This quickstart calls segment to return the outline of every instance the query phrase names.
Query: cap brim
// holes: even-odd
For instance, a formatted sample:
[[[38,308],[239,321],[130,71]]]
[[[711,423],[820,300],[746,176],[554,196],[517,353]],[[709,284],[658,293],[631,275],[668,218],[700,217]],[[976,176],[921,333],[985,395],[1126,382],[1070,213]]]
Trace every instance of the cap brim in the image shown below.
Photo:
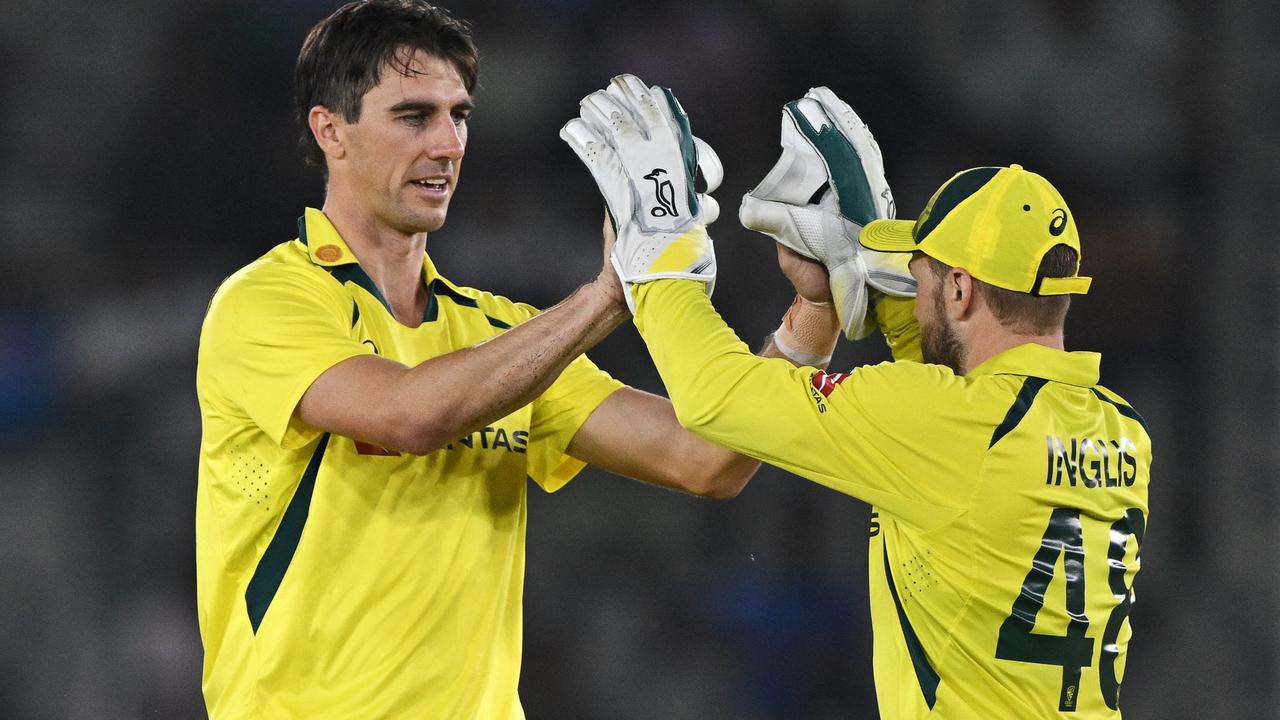
[[[861,245],[872,250],[887,252],[912,252],[918,249],[913,233],[915,221],[909,220],[900,220],[880,219],[873,221],[865,226],[859,234],[858,239]]]

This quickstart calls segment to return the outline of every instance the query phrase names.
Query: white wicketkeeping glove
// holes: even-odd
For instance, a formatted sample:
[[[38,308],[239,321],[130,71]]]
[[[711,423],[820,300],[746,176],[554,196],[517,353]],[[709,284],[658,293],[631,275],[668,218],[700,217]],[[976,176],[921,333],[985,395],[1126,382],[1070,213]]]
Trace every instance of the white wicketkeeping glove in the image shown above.
[[[874,219],[894,218],[896,208],[885,176],[880,149],[870,131],[853,110],[826,87],[812,88],[802,99],[788,103],[782,110],[781,158],[758,186],[744,197],[738,214],[744,227],[765,234],[798,253],[822,263],[828,270],[834,303],[847,338],[862,339],[876,329],[868,309],[872,290],[903,297],[915,296],[916,284],[906,267],[910,257],[905,253],[882,253],[862,248],[857,241],[861,228]],[[818,204],[810,201],[822,189]]]
[[[580,117],[570,120],[559,133],[589,169],[606,201],[617,235],[610,260],[619,276],[629,308],[635,313],[632,285],[662,278],[685,278],[703,281],[709,296],[714,288],[717,268],[712,243],[704,228],[718,217],[719,205],[708,194],[717,188],[724,173],[719,159],[710,146],[692,134],[686,114],[668,89],[647,86],[633,75],[619,75],[606,89],[590,94],[580,102]],[[700,169],[707,184],[705,194],[696,193],[694,182]]]

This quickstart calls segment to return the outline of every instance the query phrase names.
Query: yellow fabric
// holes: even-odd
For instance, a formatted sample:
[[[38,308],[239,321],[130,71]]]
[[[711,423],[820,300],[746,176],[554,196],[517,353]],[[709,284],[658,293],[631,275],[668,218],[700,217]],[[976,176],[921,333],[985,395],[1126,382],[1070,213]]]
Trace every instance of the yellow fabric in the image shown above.
[[[832,375],[752,355],[717,316],[698,284],[664,280],[640,287],[636,319],[682,422],[700,436],[874,505],[869,557],[875,672],[881,717],[898,720],[996,718],[1119,718],[1104,702],[1100,681],[1104,630],[1120,599],[1109,589],[1111,527],[1132,508],[1146,518],[1151,442],[1141,423],[1121,413],[1119,397],[1098,387],[1100,355],[1023,345],[999,354],[963,378],[940,366],[902,361],[858,368],[846,375]],[[1072,712],[1059,711],[1064,673],[1062,666],[995,658],[1000,632],[1026,580],[1056,507],[1078,509],[1082,528],[1084,611],[1093,648],[1078,682],[1070,684]],[[1060,555],[1032,632],[1044,635],[1066,634],[1066,575]],[[1027,384],[1047,380],[1015,424],[992,445]],[[926,697],[927,675],[913,662],[907,639],[909,630],[918,637],[922,662],[938,676],[931,710]],[[1115,672],[1122,679],[1130,634],[1127,622],[1117,620]],[[1123,545],[1121,582],[1129,588],[1138,567],[1136,540]]]
[[[532,307],[446,282],[425,259],[424,280],[435,289],[435,318],[412,330],[397,323],[376,296],[352,280],[341,284],[328,269],[358,268],[349,249],[321,212],[307,210],[303,239],[281,244],[228,279],[213,297],[202,331],[196,382],[203,420],[196,515],[198,612],[205,653],[203,688],[212,718],[523,718],[517,692],[521,652],[521,615],[528,477],[555,491],[584,465],[564,450],[587,416],[620,385],[581,356],[534,403],[425,457],[402,455],[321,433],[299,421],[293,411],[304,390],[326,369],[346,358],[373,352],[408,365],[483,341],[536,314]],[[282,519],[290,505],[307,513],[300,537],[285,556],[287,568],[254,633],[245,595],[274,537],[287,537]],[[318,459],[309,504],[298,494],[312,459]]]
[[[923,358],[919,325],[914,316],[915,298],[903,298],[873,293],[874,302],[872,310],[877,326],[885,338],[894,359],[922,362]]]
[[[965,182],[978,169],[964,171],[954,176],[935,193],[917,220],[877,220],[868,224],[859,235],[859,243],[871,249],[888,252],[922,252],[950,266],[963,268],[975,277],[995,286],[1018,292],[1032,292],[1043,256],[1053,247],[1060,244],[1072,247],[1080,258],[1080,242],[1076,224],[1063,198],[1046,179],[1015,164],[998,170],[987,182],[957,205],[940,208],[935,206],[955,181]],[[1086,294],[1092,279],[1077,276],[1047,280],[1036,290],[1039,295]],[[934,212],[946,212],[927,233],[925,227]]]
[[[685,273],[711,256],[712,250],[711,242],[704,226],[698,225],[672,241],[644,272],[649,274],[666,273]]]

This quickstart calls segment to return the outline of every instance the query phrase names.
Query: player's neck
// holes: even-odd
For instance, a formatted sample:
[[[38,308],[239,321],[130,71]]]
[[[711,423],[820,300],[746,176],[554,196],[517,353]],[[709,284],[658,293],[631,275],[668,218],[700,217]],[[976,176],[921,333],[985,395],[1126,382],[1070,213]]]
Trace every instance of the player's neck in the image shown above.
[[[387,299],[393,314],[400,323],[413,327],[421,323],[426,299],[426,289],[422,278],[427,233],[407,234],[386,226],[350,199],[332,191],[327,194],[322,210],[356,257],[361,267]]]
[[[966,374],[992,357],[1015,347],[1030,343],[1039,344],[1053,349],[1064,350],[1064,337],[1061,330],[1048,334],[1024,334],[1012,332],[997,322],[992,322],[973,328],[966,340],[962,374]]]

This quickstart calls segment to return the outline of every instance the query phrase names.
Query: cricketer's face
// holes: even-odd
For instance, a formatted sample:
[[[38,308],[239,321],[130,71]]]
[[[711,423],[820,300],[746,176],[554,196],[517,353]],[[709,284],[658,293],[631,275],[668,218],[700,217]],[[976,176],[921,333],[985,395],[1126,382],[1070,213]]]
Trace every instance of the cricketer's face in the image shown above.
[[[467,119],[473,107],[472,99],[454,65],[443,58],[416,51],[404,63],[396,62],[383,68],[381,81],[363,96],[359,121],[344,125],[346,157],[342,177],[375,223],[408,234],[436,231],[444,224],[450,200],[456,187],[467,140]]]
[[[947,366],[957,374],[962,374],[963,346],[946,310],[943,295],[943,283],[934,273],[924,256],[917,253],[908,266],[917,283],[917,301],[913,312],[920,327],[923,362]]]

